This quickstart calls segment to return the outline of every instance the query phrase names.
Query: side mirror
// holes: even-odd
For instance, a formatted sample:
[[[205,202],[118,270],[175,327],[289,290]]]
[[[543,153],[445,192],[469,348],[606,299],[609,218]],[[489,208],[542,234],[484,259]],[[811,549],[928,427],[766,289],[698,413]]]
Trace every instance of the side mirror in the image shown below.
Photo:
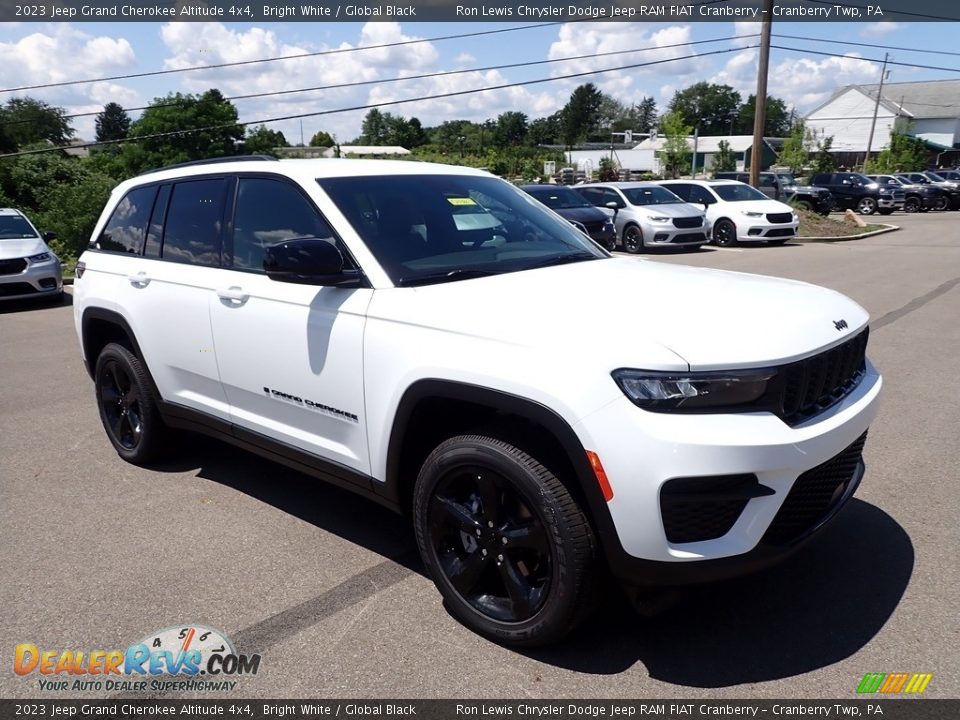
[[[362,287],[362,275],[357,271],[343,271],[344,259],[338,248],[331,242],[317,238],[298,238],[279,243],[266,248],[263,263],[263,267],[268,277],[275,281],[326,286],[353,287]]]
[[[616,215],[619,209],[619,204],[615,201],[608,201],[604,206],[609,209],[613,210],[615,215]]]
[[[43,240],[48,243],[53,240],[57,239],[57,233],[50,231],[43,231],[42,236]]]
[[[704,200],[699,203],[703,205],[704,211],[708,211],[709,209],[710,203],[706,200]]]

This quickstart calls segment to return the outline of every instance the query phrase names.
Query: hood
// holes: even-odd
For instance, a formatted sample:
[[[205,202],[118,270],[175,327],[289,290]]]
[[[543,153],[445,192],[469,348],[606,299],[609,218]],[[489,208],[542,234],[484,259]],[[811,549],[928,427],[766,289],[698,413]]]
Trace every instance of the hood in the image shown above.
[[[38,237],[33,238],[17,239],[0,239],[0,259],[5,259],[22,258],[50,251],[43,241]]]
[[[666,204],[642,205],[631,205],[629,209],[644,211],[650,215],[659,216],[664,216],[672,218],[704,217],[704,211],[699,207],[694,206],[688,203],[668,203]]]
[[[773,200],[750,200],[724,203],[723,208],[726,214],[736,214],[736,211],[758,212],[765,214],[793,213],[794,209],[790,206],[784,203]]]
[[[402,323],[415,319],[418,326],[529,348],[556,362],[591,364],[607,372],[619,367],[677,370],[677,355],[694,370],[756,367],[793,361],[838,343],[861,329],[869,320],[865,310],[838,292],[796,281],[701,268],[663,264],[644,259],[612,258],[420,287],[378,291],[370,308],[370,317]],[[843,320],[847,326],[838,331],[834,323]],[[667,349],[671,362],[663,361]]]
[[[583,223],[590,222],[604,222],[609,219],[609,215],[598,208],[594,207],[581,207],[577,208],[563,208],[554,210],[557,214],[566,219]]]

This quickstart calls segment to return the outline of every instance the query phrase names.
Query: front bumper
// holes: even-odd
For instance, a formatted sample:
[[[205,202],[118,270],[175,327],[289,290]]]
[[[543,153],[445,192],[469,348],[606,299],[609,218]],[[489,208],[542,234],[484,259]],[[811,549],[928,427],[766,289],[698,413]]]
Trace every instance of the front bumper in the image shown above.
[[[58,295],[63,290],[61,263],[55,259],[47,262],[35,263],[26,260],[23,271],[6,274],[0,274],[0,300],[9,300]]]
[[[881,209],[886,209],[903,210],[905,203],[905,194],[898,194],[894,196],[882,194],[878,196],[878,207]]]
[[[757,219],[745,217],[735,220],[738,242],[764,242],[770,240],[780,240],[794,238],[797,234],[800,221],[792,221],[788,223],[773,224],[763,219]]]
[[[791,427],[770,413],[679,415],[644,412],[623,397],[581,421],[577,430],[598,453],[615,494],[607,505],[616,539],[610,548],[610,537],[604,537],[608,561],[615,575],[636,584],[654,585],[704,582],[746,573],[773,563],[792,552],[836,514],[851,497],[863,473],[859,455],[847,458],[850,475],[827,495],[829,506],[797,533],[784,532],[782,520],[774,522],[798,482],[820,474],[827,463],[845,455],[866,432],[876,413],[882,380],[869,362],[866,373],[856,388],[838,404],[805,423]],[[689,542],[670,541],[664,521],[662,490],[669,481],[679,478],[711,479],[738,475],[754,475],[758,484],[773,492],[749,498],[724,534],[709,540]]]
[[[645,222],[641,224],[645,246],[669,246],[673,247],[692,246],[701,246],[710,241],[709,229],[706,225],[690,228],[678,228],[672,223],[661,223]]]

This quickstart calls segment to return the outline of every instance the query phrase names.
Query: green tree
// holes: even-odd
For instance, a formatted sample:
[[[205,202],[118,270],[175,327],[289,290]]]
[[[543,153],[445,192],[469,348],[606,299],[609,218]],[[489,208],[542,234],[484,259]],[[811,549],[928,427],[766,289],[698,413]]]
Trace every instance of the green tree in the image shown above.
[[[922,170],[926,167],[929,157],[929,152],[923,141],[910,134],[910,125],[903,128],[897,128],[892,132],[889,144],[874,158],[867,162],[867,171],[873,173],[883,173],[910,172]]]
[[[656,126],[658,117],[655,99],[651,97],[645,97],[643,101],[636,106],[636,120],[632,129],[639,133],[650,134]]]
[[[528,142],[533,145],[552,145],[560,143],[562,136],[562,124],[561,111],[544,118],[538,118],[529,123],[527,138]]]
[[[261,125],[254,129],[249,129],[244,140],[244,148],[246,153],[251,155],[262,154],[272,154],[275,148],[282,147],[288,147],[289,144],[282,132],[273,130],[264,125]]]
[[[767,96],[763,136],[768,137],[784,137],[790,132],[793,113],[788,109],[785,100],[772,96]],[[755,94],[751,94],[740,107],[734,123],[734,134],[752,135],[754,127],[755,109]]]
[[[308,145],[312,147],[331,147],[336,144],[335,140],[330,134],[325,131],[319,130],[311,138]]]
[[[95,138],[99,142],[124,139],[128,136],[131,120],[126,111],[118,103],[110,102],[105,105],[103,111],[97,115],[95,122]]]
[[[788,168],[796,175],[802,173],[809,160],[812,135],[807,129],[804,120],[798,118],[791,128],[778,157],[777,164]]]
[[[361,126],[361,130],[360,143],[367,145],[385,145],[388,132],[388,124],[384,113],[373,107],[365,116]]]
[[[827,136],[814,140],[815,146],[815,151],[810,163],[810,170],[812,174],[831,172],[836,169],[836,163],[834,158],[831,153],[833,140],[833,136]]]
[[[684,120],[682,113],[673,110],[661,119],[660,133],[666,137],[663,149],[657,152],[663,171],[663,175],[669,179],[676,178],[688,171],[691,163],[691,148],[689,138],[694,129]]]
[[[493,132],[493,143],[500,148],[522,145],[526,139],[528,131],[528,119],[524,113],[517,111],[509,111],[498,116]]]
[[[602,93],[591,83],[587,83],[578,87],[573,91],[567,104],[562,111],[562,133],[564,144],[570,147],[593,133],[597,127],[599,120],[599,113],[603,97]]]
[[[613,182],[619,180],[619,174],[616,166],[613,160],[607,156],[600,159],[598,167],[598,180],[601,182]]]
[[[736,160],[735,155],[731,150],[729,142],[725,140],[720,140],[718,144],[718,152],[714,154],[713,161],[712,170],[715,174],[721,172],[730,172],[736,170]]]
[[[142,138],[137,142],[125,144],[121,155],[130,173],[141,172],[147,169],[187,161],[220,157],[235,154],[238,141],[244,138],[243,128],[237,124],[238,116],[235,106],[224,98],[218,89],[211,89],[200,95],[175,93],[154,100],[138,120],[131,124],[129,138]]]
[[[731,117],[739,111],[741,104],[741,95],[730,86],[709,83],[702,81],[675,93],[668,106],[670,113],[679,113],[684,122],[693,127],[699,127],[700,135],[725,135],[729,133]]]
[[[0,146],[6,152],[12,152],[31,144],[48,142],[58,146],[66,145],[75,133],[66,116],[66,111],[62,108],[51,106],[41,100],[25,97],[9,99],[0,109]]]

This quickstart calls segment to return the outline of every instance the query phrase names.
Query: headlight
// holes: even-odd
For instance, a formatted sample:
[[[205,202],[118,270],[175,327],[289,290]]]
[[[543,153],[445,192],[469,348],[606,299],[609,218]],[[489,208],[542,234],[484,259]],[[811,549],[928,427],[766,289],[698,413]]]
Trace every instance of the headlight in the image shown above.
[[[674,411],[705,412],[741,408],[755,402],[766,394],[769,383],[777,374],[774,368],[739,370],[703,373],[670,373],[625,369],[613,371],[612,376],[626,396],[636,405],[647,410],[663,412]]]
[[[51,254],[46,252],[32,256],[28,256],[28,260],[34,263],[38,263],[45,262],[51,259]]]
[[[670,222],[672,218],[665,216],[650,216],[649,218],[651,222],[665,223]]]
[[[760,212],[745,211],[741,211],[743,215],[752,218],[762,218],[765,214]]]

